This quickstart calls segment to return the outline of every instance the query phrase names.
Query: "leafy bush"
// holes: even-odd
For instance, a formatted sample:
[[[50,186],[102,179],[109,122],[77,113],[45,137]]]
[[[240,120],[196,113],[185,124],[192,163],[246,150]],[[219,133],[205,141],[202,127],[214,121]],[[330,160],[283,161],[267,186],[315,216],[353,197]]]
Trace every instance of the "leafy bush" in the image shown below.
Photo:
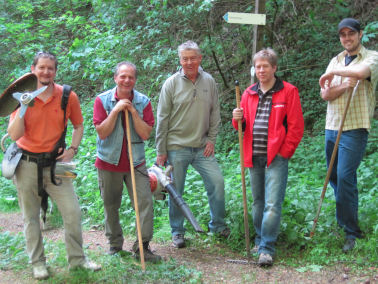
[[[30,64],[35,53],[40,50],[48,50],[56,53],[60,63],[57,80],[74,86],[74,90],[83,98],[89,98],[114,85],[112,75],[116,63],[125,60],[133,61],[138,67],[139,73],[137,89],[149,95],[155,106],[163,81],[178,69],[177,46],[187,40],[192,39],[199,43],[203,51],[203,68],[214,76],[219,86],[222,109],[222,119],[225,126],[235,105],[233,82],[238,79],[243,90],[249,85],[252,47],[251,37],[253,26],[228,24],[222,18],[227,11],[238,11],[253,12],[254,7],[249,3],[237,0],[231,1],[162,1],[158,0],[144,1],[110,1],[106,0],[64,1],[49,0],[41,1],[2,1],[4,7],[0,12],[0,53],[1,75],[0,90],[5,89],[9,83],[23,74],[30,71]],[[336,30],[338,21],[343,17],[354,16],[361,19],[365,27],[363,43],[368,47],[375,47],[377,24],[371,12],[374,8],[369,1],[360,6],[353,1],[348,0],[332,1],[288,1],[266,0],[267,23],[264,29],[263,46],[270,46],[277,50],[279,57],[278,75],[297,86],[300,92],[306,127],[310,131],[317,130],[317,123],[324,115],[325,107],[319,96],[318,78],[324,71],[330,59],[341,50]]]

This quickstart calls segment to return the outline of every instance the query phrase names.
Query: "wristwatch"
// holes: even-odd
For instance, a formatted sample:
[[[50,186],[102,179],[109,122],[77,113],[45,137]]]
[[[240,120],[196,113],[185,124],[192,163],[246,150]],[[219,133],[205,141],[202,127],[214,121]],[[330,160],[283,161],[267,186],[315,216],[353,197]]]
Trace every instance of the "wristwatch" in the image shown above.
[[[74,151],[74,155],[76,155],[78,152],[78,147],[70,146],[68,149],[68,150],[71,149]]]

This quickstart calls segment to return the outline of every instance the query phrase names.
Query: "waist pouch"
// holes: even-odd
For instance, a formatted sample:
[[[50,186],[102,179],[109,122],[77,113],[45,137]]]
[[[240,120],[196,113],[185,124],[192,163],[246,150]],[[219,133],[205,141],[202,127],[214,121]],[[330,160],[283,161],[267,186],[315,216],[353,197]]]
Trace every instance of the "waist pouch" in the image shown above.
[[[5,178],[10,179],[13,177],[16,169],[22,156],[22,149],[19,148],[16,143],[12,143],[7,149],[4,154],[1,167],[2,174]]]

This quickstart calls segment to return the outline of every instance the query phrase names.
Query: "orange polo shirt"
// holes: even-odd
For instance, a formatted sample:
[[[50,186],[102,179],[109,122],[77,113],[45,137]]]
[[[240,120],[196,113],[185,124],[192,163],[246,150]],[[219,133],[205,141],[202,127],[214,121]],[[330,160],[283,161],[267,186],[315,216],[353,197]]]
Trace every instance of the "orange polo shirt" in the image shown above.
[[[63,90],[63,86],[54,83],[53,93],[51,97],[45,102],[37,97],[34,100],[34,104],[32,107],[28,107],[24,117],[25,131],[23,136],[17,140],[17,145],[24,150],[35,153],[51,152],[61,136],[62,132],[64,131],[63,120],[64,114],[61,105],[61,101]],[[78,97],[75,92],[71,92],[68,102],[66,112],[66,125],[69,118],[73,125],[79,125],[83,123],[83,118]],[[14,119],[17,111],[15,111],[11,114],[10,121]]]

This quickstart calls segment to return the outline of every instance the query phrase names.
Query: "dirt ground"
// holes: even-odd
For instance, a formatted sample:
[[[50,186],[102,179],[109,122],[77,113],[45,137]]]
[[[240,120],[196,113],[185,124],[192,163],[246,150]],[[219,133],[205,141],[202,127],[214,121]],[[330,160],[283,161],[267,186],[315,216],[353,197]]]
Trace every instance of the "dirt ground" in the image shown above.
[[[165,259],[174,258],[180,264],[202,271],[204,283],[349,283],[378,283],[378,268],[374,267],[369,275],[355,275],[346,267],[342,265],[324,268],[319,272],[299,272],[295,268],[277,264],[269,268],[262,268],[257,265],[254,259],[248,260],[226,249],[226,252],[221,255],[191,246],[181,249],[177,249],[168,244],[152,243],[151,244],[153,251],[160,255]],[[10,213],[0,214],[0,232],[7,231],[14,233],[22,232],[23,226],[21,213]],[[103,231],[93,230],[83,232],[84,245],[88,246],[91,250],[107,250],[107,242]],[[0,283],[38,283],[31,278],[26,282],[21,282],[15,273],[11,271],[4,271],[0,270]],[[54,241],[63,240],[63,229],[48,230],[43,232],[44,238]],[[124,246],[124,250],[130,250],[134,240],[126,239]]]

